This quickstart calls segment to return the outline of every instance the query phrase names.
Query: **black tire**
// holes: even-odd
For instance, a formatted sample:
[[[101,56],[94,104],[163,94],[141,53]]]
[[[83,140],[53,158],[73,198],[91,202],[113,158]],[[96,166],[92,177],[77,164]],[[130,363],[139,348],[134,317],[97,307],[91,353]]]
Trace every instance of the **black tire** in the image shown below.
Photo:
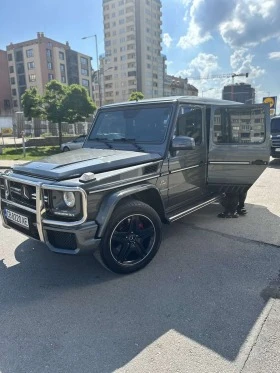
[[[65,146],[63,149],[63,152],[67,152],[70,151],[69,147]]]
[[[104,235],[101,240],[100,253],[102,260],[107,267],[112,271],[116,273],[128,274],[139,270],[145,267],[153,258],[156,254],[159,248],[162,236],[161,221],[156,211],[148,205],[140,201],[134,200],[126,202],[122,205],[117,206],[110,219]]]

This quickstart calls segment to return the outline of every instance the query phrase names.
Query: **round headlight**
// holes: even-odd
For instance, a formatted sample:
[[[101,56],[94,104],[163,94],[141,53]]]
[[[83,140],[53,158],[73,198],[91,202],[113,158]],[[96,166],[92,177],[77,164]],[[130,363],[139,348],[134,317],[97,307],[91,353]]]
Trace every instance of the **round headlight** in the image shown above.
[[[76,202],[75,195],[73,192],[65,192],[63,193],[63,197],[64,203],[65,203],[67,207],[72,208],[74,207]]]

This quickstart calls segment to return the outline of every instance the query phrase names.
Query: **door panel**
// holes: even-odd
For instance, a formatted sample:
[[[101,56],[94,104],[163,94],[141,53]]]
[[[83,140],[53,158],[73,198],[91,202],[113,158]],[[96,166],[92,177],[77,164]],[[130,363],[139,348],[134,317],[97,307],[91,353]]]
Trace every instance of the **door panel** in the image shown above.
[[[212,111],[211,119],[208,172],[208,184],[215,184],[252,185],[266,168],[269,161],[270,153],[270,142],[269,113],[267,105],[227,105]]]
[[[193,137],[196,144],[194,150],[182,150],[178,151],[174,154],[170,151],[169,160],[169,192],[168,205],[170,209],[187,202],[190,202],[198,198],[205,192],[206,184],[206,152],[205,129],[205,109],[201,106],[182,105],[179,109],[174,135],[186,136]]]

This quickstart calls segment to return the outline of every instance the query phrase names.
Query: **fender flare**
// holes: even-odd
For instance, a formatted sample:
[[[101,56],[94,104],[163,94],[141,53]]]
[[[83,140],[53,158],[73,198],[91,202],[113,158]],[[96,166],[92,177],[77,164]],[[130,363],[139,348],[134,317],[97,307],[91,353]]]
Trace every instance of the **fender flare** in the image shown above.
[[[119,201],[134,194],[142,192],[148,190],[155,190],[160,198],[162,206],[163,208],[163,203],[159,192],[157,188],[153,185],[149,184],[139,185],[120,190],[113,193],[105,197],[100,205],[98,213],[95,220],[99,227],[97,234],[98,238],[102,237],[108,223],[115,208]]]

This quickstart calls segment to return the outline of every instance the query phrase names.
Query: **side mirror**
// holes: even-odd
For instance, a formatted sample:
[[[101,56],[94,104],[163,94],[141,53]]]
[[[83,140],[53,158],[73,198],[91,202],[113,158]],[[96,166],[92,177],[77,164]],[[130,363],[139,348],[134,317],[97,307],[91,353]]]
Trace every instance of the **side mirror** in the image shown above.
[[[176,136],[176,137],[172,139],[171,148],[171,150],[175,151],[184,150],[191,150],[195,149],[195,142],[194,138],[189,137],[185,136]]]

